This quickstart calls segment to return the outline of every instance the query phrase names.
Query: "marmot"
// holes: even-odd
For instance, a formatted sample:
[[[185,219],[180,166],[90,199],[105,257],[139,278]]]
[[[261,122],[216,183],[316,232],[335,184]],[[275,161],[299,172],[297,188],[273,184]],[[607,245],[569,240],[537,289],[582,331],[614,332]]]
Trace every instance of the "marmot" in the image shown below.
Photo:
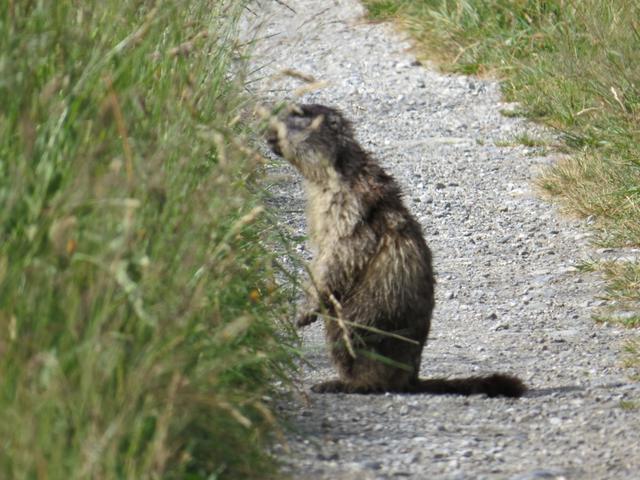
[[[422,392],[428,393],[520,397],[527,388],[518,378],[503,374],[457,379],[419,379],[421,352],[428,336],[434,302],[434,280],[431,254],[418,223],[403,204],[401,191],[396,182],[355,140],[351,123],[337,109],[315,104],[292,105],[270,121],[266,139],[274,152],[289,161],[304,177],[307,194],[307,208],[309,239],[315,254],[310,267],[309,303],[296,322],[300,326],[312,323],[321,314],[325,320],[326,337],[339,378],[314,385],[312,391],[329,393]]]

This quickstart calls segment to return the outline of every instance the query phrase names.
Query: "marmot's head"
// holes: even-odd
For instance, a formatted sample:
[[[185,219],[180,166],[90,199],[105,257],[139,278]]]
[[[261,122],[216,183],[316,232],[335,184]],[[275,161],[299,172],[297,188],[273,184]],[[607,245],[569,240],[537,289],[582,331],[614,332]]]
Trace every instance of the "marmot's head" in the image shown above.
[[[351,123],[336,109],[316,104],[302,104],[289,106],[285,111],[271,120],[267,134],[267,140],[274,153],[283,157],[298,169],[306,179],[313,181],[323,181],[337,172],[344,173],[344,162],[353,155],[348,155],[357,145],[353,138]]]

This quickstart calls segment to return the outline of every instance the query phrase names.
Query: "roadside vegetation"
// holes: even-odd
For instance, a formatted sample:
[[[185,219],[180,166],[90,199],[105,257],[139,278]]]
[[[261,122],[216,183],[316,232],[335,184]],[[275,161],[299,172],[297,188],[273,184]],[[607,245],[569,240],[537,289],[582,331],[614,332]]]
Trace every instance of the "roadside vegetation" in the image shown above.
[[[260,159],[246,149],[238,114],[242,105],[242,58],[235,39],[235,27],[244,2],[228,0],[89,1],[7,1],[0,10],[0,354],[0,477],[10,479],[174,479],[271,478],[276,468],[263,447],[279,429],[271,408],[275,382],[287,382],[293,368],[294,332],[280,324],[290,299],[274,282],[275,260],[265,245],[275,242],[251,180]]]
[[[414,38],[416,54],[435,63],[445,71],[501,78],[506,99],[520,103],[519,114],[551,126],[562,135],[564,156],[538,179],[540,187],[574,214],[593,218],[599,245],[603,247],[640,247],[640,4],[634,0],[617,0],[609,2],[588,0],[364,0],[373,20],[392,20]],[[640,311],[640,258],[634,261],[601,263],[598,267],[610,281],[606,295],[612,310]],[[627,349],[636,368],[640,366],[637,344]]]

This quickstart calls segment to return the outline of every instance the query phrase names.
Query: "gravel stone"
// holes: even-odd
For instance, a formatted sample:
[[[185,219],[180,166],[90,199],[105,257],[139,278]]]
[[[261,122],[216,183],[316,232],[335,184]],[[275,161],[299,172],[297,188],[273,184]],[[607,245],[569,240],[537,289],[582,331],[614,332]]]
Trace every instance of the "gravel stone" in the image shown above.
[[[636,479],[640,470],[640,413],[620,406],[620,401],[640,399],[640,385],[631,381],[621,365],[622,344],[635,333],[607,324],[595,324],[591,317],[601,304],[594,299],[603,289],[603,279],[592,273],[579,273],[575,267],[587,260],[639,258],[639,250],[606,249],[598,252],[589,245],[588,222],[567,218],[535,195],[531,182],[537,171],[556,160],[539,149],[510,146],[519,133],[549,139],[552,134],[521,119],[504,117],[499,112],[517,107],[503,102],[496,81],[437,73],[421,65],[410,54],[410,43],[389,25],[368,23],[363,17],[364,10],[356,1],[264,0],[251,5],[242,26],[248,40],[255,38],[253,76],[249,85],[268,102],[291,97],[301,81],[277,74],[288,68],[327,82],[327,87],[305,94],[300,100],[338,106],[353,120],[358,139],[396,178],[406,194],[407,204],[421,223],[433,253],[438,285],[432,332],[422,358],[422,377],[457,377],[501,371],[519,375],[531,390],[519,400],[419,395],[336,395],[300,394],[281,405],[292,427],[284,445],[273,448],[283,465],[283,475],[296,479],[544,479]],[[272,157],[265,173],[281,226],[300,238],[305,238],[304,197],[298,174],[284,162]],[[302,331],[306,363],[301,366],[303,389],[335,375],[325,349],[321,322]],[[311,254],[301,241],[294,250],[307,260]]]

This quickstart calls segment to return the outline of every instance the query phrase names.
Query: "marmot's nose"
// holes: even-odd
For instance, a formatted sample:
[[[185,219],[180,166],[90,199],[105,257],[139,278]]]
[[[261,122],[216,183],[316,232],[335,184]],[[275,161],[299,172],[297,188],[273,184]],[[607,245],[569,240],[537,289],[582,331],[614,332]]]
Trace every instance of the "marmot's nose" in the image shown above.
[[[278,155],[282,155],[278,140],[278,136],[276,131],[270,129],[265,135],[267,143],[273,152]]]

